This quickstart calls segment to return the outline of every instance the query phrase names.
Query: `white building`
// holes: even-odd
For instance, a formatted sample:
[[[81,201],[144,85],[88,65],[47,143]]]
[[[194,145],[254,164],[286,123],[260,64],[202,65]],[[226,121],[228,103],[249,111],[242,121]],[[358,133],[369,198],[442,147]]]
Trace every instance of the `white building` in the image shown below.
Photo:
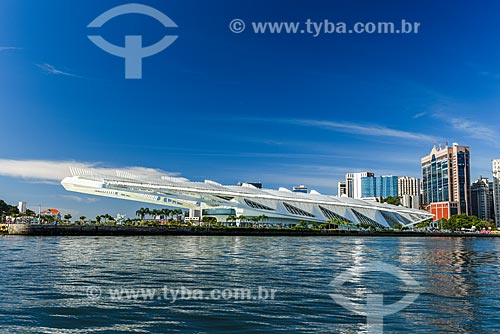
[[[346,179],[345,184],[347,197],[353,198],[356,199],[361,199],[362,197],[362,183],[361,181],[362,177],[374,177],[375,174],[371,172],[360,172],[356,173],[347,173],[346,175]]]
[[[420,190],[421,188],[420,183],[420,179],[414,177],[404,176],[399,176],[398,179],[398,195],[401,199],[401,204],[406,207],[418,209],[420,206]]]
[[[26,207],[27,203],[22,201],[18,203],[18,207],[19,213],[23,214],[26,213]]]
[[[339,181],[338,184],[338,192],[337,196],[340,197],[345,196],[343,197],[347,196],[346,183],[345,181]]]
[[[500,227],[500,159],[497,159],[492,161],[493,183],[493,196],[494,206],[495,220],[497,227]]]
[[[220,222],[227,222],[241,216],[248,217],[261,217],[264,223],[269,225],[289,227],[296,225],[303,221],[324,223],[332,219],[355,224],[365,223],[383,228],[388,228],[398,225],[409,226],[433,218],[428,212],[342,197],[324,195],[312,189],[309,193],[293,192],[287,188],[273,189],[260,189],[246,182],[239,186],[224,186],[214,181],[194,182],[185,179],[166,176],[158,177],[144,177],[118,171],[113,175],[104,175],[93,170],[71,169],[73,176],[65,178],[61,183],[66,190],[95,195],[188,209],[193,213],[197,212],[198,218],[205,216],[214,217]]]

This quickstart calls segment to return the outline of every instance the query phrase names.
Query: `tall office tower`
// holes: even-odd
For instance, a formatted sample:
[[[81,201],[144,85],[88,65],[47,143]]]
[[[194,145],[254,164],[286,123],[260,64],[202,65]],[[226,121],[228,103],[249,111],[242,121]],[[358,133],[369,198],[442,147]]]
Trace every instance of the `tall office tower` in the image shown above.
[[[398,197],[398,176],[369,176],[361,178],[361,198],[377,198]]]
[[[456,142],[450,147],[440,145],[438,149],[435,145],[429,155],[421,158],[422,174],[423,204],[426,210],[434,214],[434,219],[438,220],[442,218],[448,219],[452,214],[469,214],[470,210],[470,148],[467,146],[459,146]]]
[[[491,194],[489,186],[489,182],[487,178],[480,177],[478,180],[474,181],[471,185],[471,213],[477,217],[483,220],[493,219],[493,217],[489,215],[491,214]]]
[[[362,177],[373,177],[375,173],[369,172],[361,172],[357,173],[347,173],[346,176],[346,192],[347,196],[352,198],[359,199],[362,197],[362,193],[361,180]]]
[[[420,179],[413,177],[406,176],[402,176],[398,178],[398,196],[400,197],[401,203],[404,207],[419,209],[420,205],[420,196],[421,192]]]
[[[493,173],[493,194],[494,206],[495,220],[497,227],[500,227],[500,159],[497,159],[492,161]]]
[[[346,182],[344,181],[339,181],[338,184],[338,197],[346,196],[347,194],[346,186]]]
[[[495,210],[494,201],[494,183],[495,182],[491,181],[489,183],[489,189],[490,209],[489,216],[495,223],[496,224]]]

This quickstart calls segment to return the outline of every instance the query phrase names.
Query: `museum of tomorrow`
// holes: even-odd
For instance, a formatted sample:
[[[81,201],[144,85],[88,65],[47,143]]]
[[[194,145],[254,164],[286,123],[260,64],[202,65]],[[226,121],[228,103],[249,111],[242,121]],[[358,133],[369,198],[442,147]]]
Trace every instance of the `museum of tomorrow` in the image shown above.
[[[259,188],[254,185],[246,183],[235,186],[225,186],[213,181],[193,182],[186,179],[164,175],[156,177],[137,175],[121,170],[115,170],[109,173],[90,169],[71,168],[72,176],[64,178],[61,183],[66,190],[81,193],[179,208],[190,210],[190,218],[200,219],[205,216],[214,217],[220,222],[225,222],[235,216],[254,217],[265,217],[265,224],[275,226],[290,227],[303,222],[327,223],[329,221],[342,221],[353,226],[366,224],[380,228],[389,228],[401,225],[406,228],[433,218],[432,214],[424,211],[386,204],[343,197],[325,195],[313,190],[307,193],[293,192],[285,188],[276,190]]]

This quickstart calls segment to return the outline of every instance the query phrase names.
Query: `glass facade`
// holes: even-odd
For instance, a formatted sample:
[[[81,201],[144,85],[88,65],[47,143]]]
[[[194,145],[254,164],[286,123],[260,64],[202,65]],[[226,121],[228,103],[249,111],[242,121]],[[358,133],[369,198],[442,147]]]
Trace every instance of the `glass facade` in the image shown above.
[[[236,213],[235,209],[227,208],[220,208],[218,209],[206,209],[202,210],[202,215],[214,216],[219,215],[228,215],[228,216],[232,215],[236,215]]]
[[[380,176],[378,177],[361,177],[361,183],[362,197],[366,198],[375,197],[380,197],[384,198],[391,197],[398,197],[398,176]]]
[[[436,159],[436,155],[433,155],[430,162],[422,166],[422,174],[423,200],[426,205],[433,202],[442,202],[449,201],[449,166],[447,157],[444,159]]]
[[[466,172],[468,168],[468,154],[465,152],[457,152],[457,164],[458,180],[459,198],[460,212],[467,213],[466,190],[467,190],[466,181],[467,179]]]
[[[470,197],[470,151],[468,146],[460,146],[454,142],[453,147],[434,147],[429,156],[422,158],[422,177],[423,205],[444,202],[456,203],[456,209],[458,213],[469,214],[471,202]],[[455,210],[455,206],[450,206],[450,213],[451,209]]]

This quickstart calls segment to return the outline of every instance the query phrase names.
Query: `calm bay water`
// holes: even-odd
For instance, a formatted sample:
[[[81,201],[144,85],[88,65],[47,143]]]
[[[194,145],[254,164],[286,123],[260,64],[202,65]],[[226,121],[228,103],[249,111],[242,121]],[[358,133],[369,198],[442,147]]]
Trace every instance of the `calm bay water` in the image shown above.
[[[367,333],[366,318],[340,307],[328,294],[341,293],[357,303],[366,302],[367,293],[383,293],[385,304],[391,304],[411,292],[399,279],[386,273],[361,273],[339,289],[329,285],[333,278],[347,270],[377,261],[396,266],[414,278],[420,286],[417,300],[400,312],[384,317],[384,333],[500,333],[500,239],[344,237],[211,237],[189,236],[132,237],[34,237],[0,236],[0,333],[281,333]],[[247,287],[255,297],[261,287],[261,299],[212,298],[208,293]],[[200,291],[204,293],[203,299],[189,298],[174,301],[161,291]],[[157,291],[153,299],[135,294],[141,288],[145,291]],[[112,293],[119,290],[132,293],[118,298]],[[269,294],[272,288],[276,291],[273,300]]]

